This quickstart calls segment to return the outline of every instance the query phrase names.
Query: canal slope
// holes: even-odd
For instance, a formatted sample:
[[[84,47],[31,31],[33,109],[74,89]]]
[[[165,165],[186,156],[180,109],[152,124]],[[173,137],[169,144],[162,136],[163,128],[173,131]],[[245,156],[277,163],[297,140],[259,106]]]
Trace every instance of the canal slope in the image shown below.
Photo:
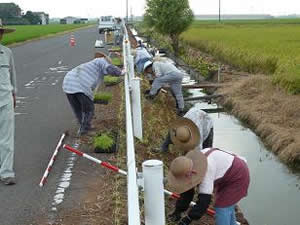
[[[264,143],[271,150],[285,163],[292,167],[300,167],[300,95],[290,95],[272,84],[270,77],[263,75],[250,75],[238,79],[232,78],[231,81],[228,81],[229,85],[219,90],[219,93],[224,95],[222,103],[231,113],[249,125],[257,135],[261,137]]]

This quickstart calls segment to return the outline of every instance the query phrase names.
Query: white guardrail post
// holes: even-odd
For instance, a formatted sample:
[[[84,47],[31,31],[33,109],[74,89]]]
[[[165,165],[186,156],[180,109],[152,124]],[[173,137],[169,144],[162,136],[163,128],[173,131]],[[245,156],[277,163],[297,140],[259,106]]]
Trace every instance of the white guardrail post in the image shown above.
[[[105,31],[104,34],[104,39],[106,45],[107,43],[107,31]]]
[[[131,94],[133,118],[134,118],[133,122],[134,130],[134,136],[141,140],[143,139],[143,134],[142,119],[141,100],[140,87],[140,83],[141,79],[137,77],[131,80],[132,90]]]
[[[145,225],[165,225],[165,209],[164,196],[163,173],[163,162],[158,160],[148,160],[142,163],[143,170],[144,184],[144,197],[145,219]]]
[[[129,70],[130,76],[128,77],[132,80],[134,77],[134,58],[129,52],[128,57]],[[130,46],[130,43],[129,44]]]

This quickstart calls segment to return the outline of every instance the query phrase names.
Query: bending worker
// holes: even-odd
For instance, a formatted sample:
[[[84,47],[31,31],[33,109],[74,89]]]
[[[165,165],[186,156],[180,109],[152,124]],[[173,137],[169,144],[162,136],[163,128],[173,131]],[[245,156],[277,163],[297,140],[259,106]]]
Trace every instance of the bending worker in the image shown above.
[[[152,59],[152,57],[145,47],[143,46],[141,42],[139,42],[140,46],[136,48],[134,52],[135,56],[135,62],[136,68],[138,73],[142,73],[143,71],[144,66],[145,62],[146,62]]]
[[[191,224],[193,220],[199,220],[208,208],[212,198],[213,191],[215,190],[215,202],[214,207],[216,212],[215,217],[215,225],[237,225],[235,215],[235,206],[241,199],[247,195],[250,180],[249,171],[246,160],[241,157],[229,152],[214,148],[208,148],[201,150],[198,148],[189,152],[184,156],[176,157],[171,163],[168,175],[168,182],[171,191],[181,194],[180,198],[176,203],[176,207],[174,212],[168,218],[174,221],[178,221],[178,225],[187,225]],[[189,205],[193,198],[196,187],[198,190],[198,199],[195,205],[188,211],[187,216],[181,218],[181,214],[189,208]]]
[[[87,133],[91,127],[91,121],[93,117],[94,113],[94,105],[93,101],[94,99],[93,90],[102,82],[105,75],[116,75],[118,76],[123,75],[123,72],[117,67],[111,64],[111,59],[101,52],[97,52],[94,59],[88,62],[82,64],[76,67],[67,73],[64,79],[63,84],[63,90],[66,94],[69,102],[74,113],[80,125],[78,132],[79,136]]]
[[[205,148],[212,147],[213,143],[213,122],[210,116],[205,112],[201,109],[199,104],[195,104],[184,116],[184,117],[177,120],[171,124],[168,134],[160,148],[153,149],[156,152],[168,152],[170,144],[174,144],[177,148],[186,152],[193,149],[197,147],[201,150]]]
[[[151,99],[152,99],[157,95],[159,91],[163,86],[163,85],[168,84],[170,85],[171,92],[176,102],[176,111],[177,115],[183,115],[184,103],[184,101],[182,91],[182,80],[184,75],[181,71],[176,68],[176,66],[169,62],[163,61],[148,61],[144,64],[144,68],[143,70],[144,74],[149,74],[153,76],[154,78],[154,82],[153,80],[152,86],[149,92],[146,92],[146,98]]]

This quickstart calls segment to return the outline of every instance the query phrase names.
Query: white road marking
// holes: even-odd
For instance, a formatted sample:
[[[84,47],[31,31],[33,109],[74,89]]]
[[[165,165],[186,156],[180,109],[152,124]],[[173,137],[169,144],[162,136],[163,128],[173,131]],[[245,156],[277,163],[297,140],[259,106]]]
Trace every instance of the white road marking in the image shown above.
[[[74,153],[73,152],[67,161],[67,165],[61,177],[53,199],[51,211],[54,212],[58,211],[57,210],[57,206],[63,202],[66,189],[70,186],[71,182],[72,172],[72,170],[75,164],[76,159],[78,158],[76,154]],[[74,148],[78,148],[80,143],[78,139],[75,141]]]

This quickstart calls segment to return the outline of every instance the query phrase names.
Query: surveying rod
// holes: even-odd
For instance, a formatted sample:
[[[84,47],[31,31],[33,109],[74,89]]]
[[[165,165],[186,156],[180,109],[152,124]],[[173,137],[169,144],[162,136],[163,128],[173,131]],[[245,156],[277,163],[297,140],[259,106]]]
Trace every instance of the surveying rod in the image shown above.
[[[117,172],[123,175],[127,175],[127,172],[118,168],[118,167],[112,165],[107,162],[104,162],[100,160],[82,152],[76,149],[75,149],[68,145],[64,144],[63,147],[64,148],[67,150],[72,152],[78,155],[88,159],[94,162],[115,172]],[[178,199],[180,198],[180,195],[177,194],[164,189],[164,193],[165,193],[173,198]],[[215,211],[212,209],[207,209],[207,214],[213,216],[215,215]],[[190,205],[193,206],[197,204],[195,202],[191,202]]]

